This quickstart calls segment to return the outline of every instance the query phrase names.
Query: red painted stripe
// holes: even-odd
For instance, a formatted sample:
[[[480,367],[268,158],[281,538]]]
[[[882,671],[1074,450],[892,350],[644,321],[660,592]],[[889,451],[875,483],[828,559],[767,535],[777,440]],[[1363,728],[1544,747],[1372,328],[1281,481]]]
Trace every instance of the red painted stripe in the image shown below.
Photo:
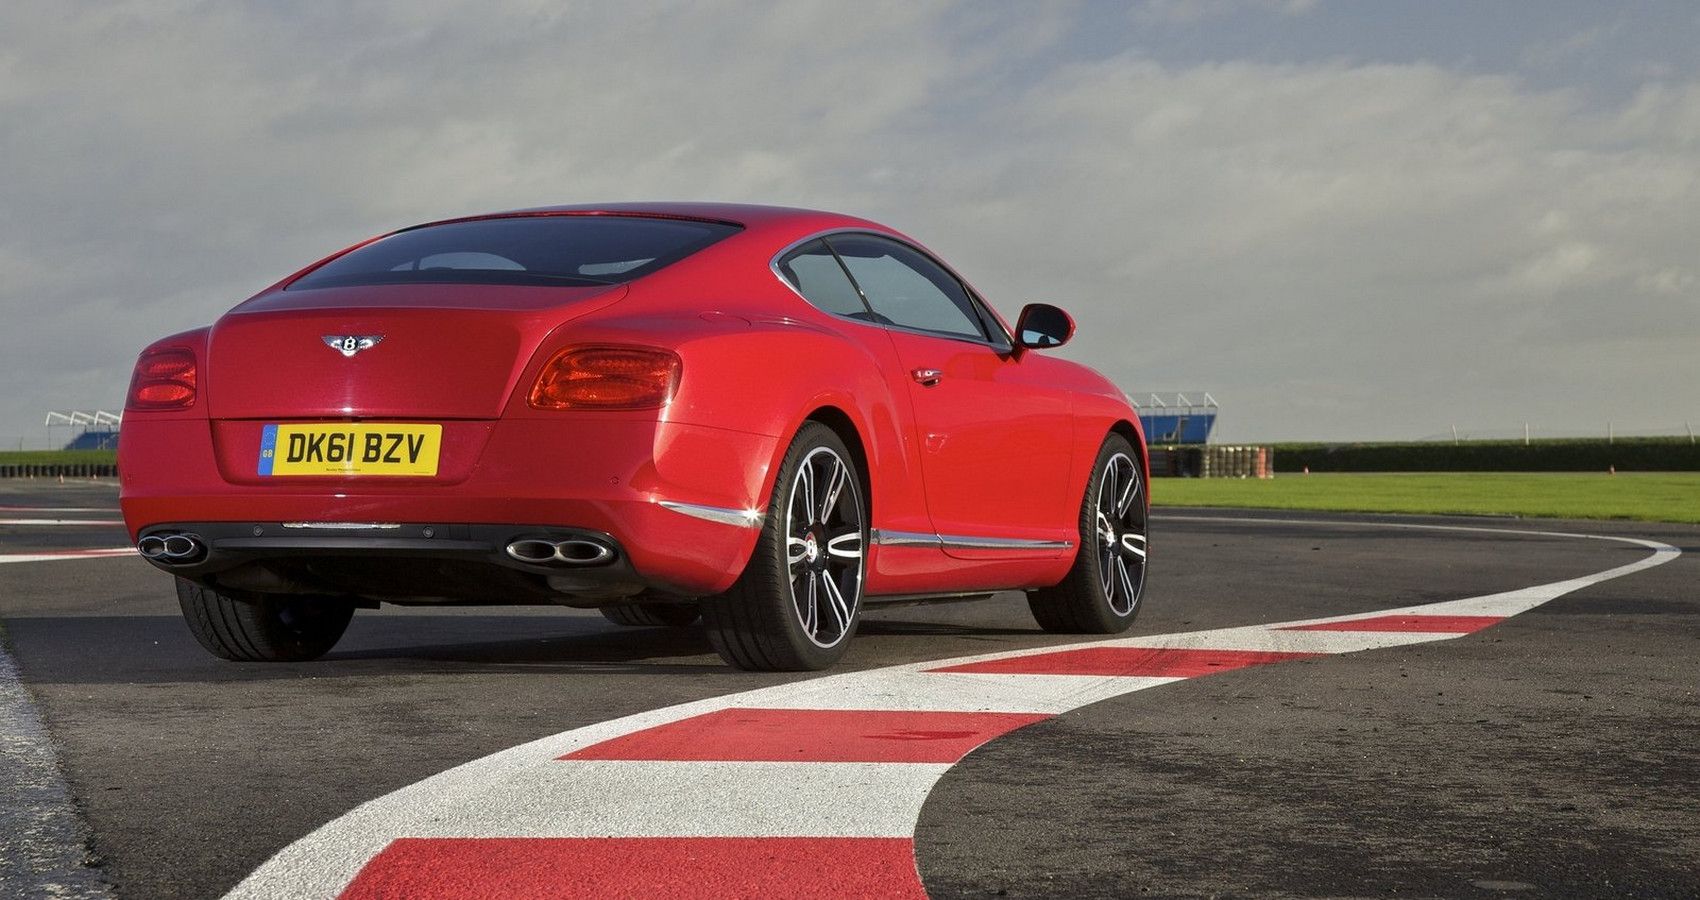
[[[1035,714],[968,712],[941,712],[732,708],[721,710],[642,730],[574,751],[561,759],[826,762],[914,762],[953,763],[987,740],[1050,716]]]
[[[951,666],[930,670],[934,672],[1169,677],[1190,678],[1246,667],[1312,657],[1320,654],[1282,652],[1199,649],[1100,647],[1036,654]]]
[[[1426,633],[1469,633],[1483,629],[1502,621],[1504,617],[1495,616],[1427,615],[1387,615],[1367,618],[1287,627],[1280,630],[1313,631],[1413,632]]]
[[[911,838],[405,838],[394,841],[367,864],[340,896],[345,900],[396,900],[427,897],[443,900],[519,900],[523,898],[730,898],[734,897],[841,898],[926,898],[915,867]]]

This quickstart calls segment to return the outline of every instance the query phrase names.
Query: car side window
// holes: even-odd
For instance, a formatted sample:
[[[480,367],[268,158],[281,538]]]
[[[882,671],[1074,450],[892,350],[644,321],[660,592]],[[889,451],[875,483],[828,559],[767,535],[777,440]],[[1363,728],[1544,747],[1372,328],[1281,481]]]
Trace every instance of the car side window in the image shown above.
[[[787,254],[778,262],[777,267],[784,278],[806,299],[818,308],[839,315],[867,319],[871,317],[857,290],[832,252],[822,240],[817,239],[801,246]]]
[[[903,327],[984,341],[989,338],[971,298],[958,280],[923,254],[897,241],[866,234],[838,234],[826,239],[836,251],[875,313],[891,323]]]

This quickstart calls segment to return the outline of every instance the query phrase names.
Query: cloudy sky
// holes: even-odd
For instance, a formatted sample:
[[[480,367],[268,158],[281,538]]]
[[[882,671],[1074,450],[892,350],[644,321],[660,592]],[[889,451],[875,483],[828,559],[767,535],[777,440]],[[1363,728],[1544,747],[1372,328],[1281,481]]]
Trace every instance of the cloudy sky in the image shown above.
[[[346,3],[8,0],[0,9],[0,447],[42,444],[44,410],[118,406],[135,352],[154,337],[201,324],[302,263],[371,234],[439,216],[550,203],[637,199],[717,199],[823,207],[870,216],[910,232],[946,257],[1008,315],[1035,298],[1067,306],[1083,325],[1067,355],[1103,369],[1131,392],[1208,388],[1223,405],[1222,439],[1411,439],[1449,432],[1548,433],[1677,432],[1700,415],[1700,6],[1688,3],[1162,0],[1146,3],[857,2],[709,3],[400,0]]]

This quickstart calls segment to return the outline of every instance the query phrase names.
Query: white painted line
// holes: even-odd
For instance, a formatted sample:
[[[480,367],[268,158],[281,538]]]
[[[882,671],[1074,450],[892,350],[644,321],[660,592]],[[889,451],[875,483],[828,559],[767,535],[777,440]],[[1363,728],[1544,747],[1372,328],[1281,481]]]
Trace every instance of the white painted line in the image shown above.
[[[0,896],[65,898],[69,900],[103,900],[112,896],[109,888],[85,862],[88,834],[61,774],[51,740],[8,652],[0,645]],[[0,554],[0,564],[100,557],[134,554],[132,547],[104,550],[49,551],[31,554]]]
[[[1292,625],[1313,623],[1318,620],[1296,622],[1106,640],[1098,646],[1187,649],[1209,649],[1290,653],[1337,654],[1379,649],[1443,640],[1465,636],[1458,633],[1434,632],[1370,632],[1281,630]]]
[[[87,826],[79,817],[61,773],[52,744],[35,705],[21,681],[11,657],[0,646],[0,896],[96,899],[111,897],[110,889],[100,880],[97,870],[86,866]]]
[[[124,526],[123,520],[65,519],[8,518],[0,520],[0,526],[31,526],[46,527],[69,526]]]
[[[453,791],[409,792],[372,824],[381,832],[400,827],[412,837],[803,837],[906,837],[912,834],[924,799],[948,764],[839,763],[717,762],[570,760],[541,765],[508,765],[482,774],[477,782]],[[864,808],[864,797],[877,795],[888,801],[870,815]]]
[[[24,513],[33,514],[56,513],[118,513],[119,509],[106,507],[46,507],[12,506],[0,505],[0,513]]]
[[[781,695],[753,698],[737,695],[726,698],[729,706],[788,709],[1035,713],[1053,715],[1119,695],[1180,680],[1172,677],[933,673],[923,669],[948,663],[930,663],[860,672],[803,681]]]
[[[137,555],[136,550],[130,547],[115,548],[43,551],[7,554],[0,554],[0,564],[56,561],[80,559],[119,557]]]
[[[1595,574],[1488,596],[1335,617],[1167,635],[1151,635],[1003,652],[838,674],[683,704],[556,734],[467,763],[362,805],[285,848],[238,885],[231,898],[320,898],[337,896],[370,859],[396,838],[534,834],[621,835],[686,832],[700,837],[704,814],[717,814],[724,827],[716,835],[911,837],[920,803],[947,765],[693,762],[586,764],[558,758],[575,750],[656,726],[729,708],[980,711],[1061,713],[1093,702],[1179,680],[1154,677],[935,673],[926,670],[975,662],[1048,656],[1070,650],[1167,648],[1335,654],[1461,637],[1463,633],[1290,631],[1290,627],[1394,615],[1511,616],[1572,591],[1669,562],[1681,553],[1676,547],[1641,539],[1507,530],[1502,533],[1617,541],[1652,550],[1646,558]],[[1249,519],[1262,525],[1324,524],[1342,527],[1386,527],[1493,533],[1503,530],[1477,527]],[[810,788],[830,798],[831,809],[811,799]],[[562,872],[563,891],[574,873]]]

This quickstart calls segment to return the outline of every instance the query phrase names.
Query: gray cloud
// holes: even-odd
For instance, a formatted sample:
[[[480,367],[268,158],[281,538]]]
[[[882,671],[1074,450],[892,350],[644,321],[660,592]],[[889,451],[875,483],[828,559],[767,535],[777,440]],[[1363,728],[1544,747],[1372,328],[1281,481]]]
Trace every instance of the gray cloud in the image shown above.
[[[12,325],[0,332],[0,444],[39,440],[42,409],[119,403],[134,352],[154,337],[197,325],[301,264],[369,234],[437,216],[543,203],[652,198],[718,199],[810,205],[871,215],[927,240],[1009,315],[1030,298],[1064,302],[1084,325],[1068,355],[1104,368],[1132,391],[1210,387],[1227,407],[1225,438],[1421,436],[1460,426],[1601,431],[1604,418],[1666,429],[1700,417],[1700,264],[1700,82],[1650,79],[1622,102],[1596,103],[1575,90],[1427,64],[1160,62],[1142,48],[1136,24],[1113,55],[1076,52],[1101,8],[974,4],[590,5],[515,2],[482,4],[367,3],[341,7],[227,3],[7,4],[0,18],[0,311]],[[1236,21],[1205,3],[1219,28]]]
[[[1138,22],[1189,25],[1203,21],[1246,13],[1274,13],[1290,16],[1307,15],[1319,6],[1318,0],[1145,0],[1133,6],[1133,13]]]

